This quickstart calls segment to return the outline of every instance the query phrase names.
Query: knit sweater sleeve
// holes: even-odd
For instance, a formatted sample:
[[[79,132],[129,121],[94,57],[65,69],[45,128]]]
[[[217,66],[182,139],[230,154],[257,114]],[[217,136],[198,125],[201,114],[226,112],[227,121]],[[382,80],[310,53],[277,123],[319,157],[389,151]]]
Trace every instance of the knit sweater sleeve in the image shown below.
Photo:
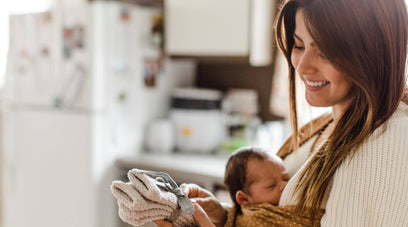
[[[326,206],[326,212],[321,221],[321,226],[408,226],[408,119],[407,115],[403,114],[396,118],[392,119],[385,125],[386,129],[381,133],[383,128],[378,128],[365,144],[360,148],[354,157],[348,159],[339,167],[334,176],[333,185]]]

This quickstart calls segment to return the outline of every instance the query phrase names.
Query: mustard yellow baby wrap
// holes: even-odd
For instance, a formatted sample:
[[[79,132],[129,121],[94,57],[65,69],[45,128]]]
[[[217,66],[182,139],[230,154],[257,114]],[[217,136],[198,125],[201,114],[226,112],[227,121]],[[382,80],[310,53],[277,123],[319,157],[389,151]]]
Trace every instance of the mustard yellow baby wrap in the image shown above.
[[[228,219],[225,227],[251,227],[274,226],[280,226],[284,227],[295,226],[295,227],[302,226],[311,226],[310,218],[307,212],[299,213],[295,212],[295,206],[276,206],[266,203],[261,204],[241,206],[242,213],[238,213],[235,204],[232,208],[228,215]],[[323,129],[332,119],[331,114],[326,114],[313,120],[304,126],[299,131],[299,143],[301,145],[307,141]],[[277,155],[283,159],[288,155],[294,151],[293,135],[287,139],[278,152]],[[320,220],[324,213],[324,210],[320,209],[313,220],[313,226],[320,226]]]
[[[242,213],[238,214],[236,206],[234,205],[228,215],[228,219],[225,227],[251,227],[274,226],[278,226],[286,227],[290,226],[299,227],[311,226],[310,218],[307,212],[297,213],[295,211],[295,206],[275,206],[268,203],[261,203],[263,204],[249,205],[245,205],[241,206]],[[320,226],[320,220],[323,214],[324,214],[324,210],[319,210],[316,216],[313,221],[313,226]]]

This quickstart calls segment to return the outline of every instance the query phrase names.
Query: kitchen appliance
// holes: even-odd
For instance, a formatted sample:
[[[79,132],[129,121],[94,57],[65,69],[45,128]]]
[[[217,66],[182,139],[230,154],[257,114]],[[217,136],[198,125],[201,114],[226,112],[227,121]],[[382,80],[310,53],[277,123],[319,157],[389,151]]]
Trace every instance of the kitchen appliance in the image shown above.
[[[226,112],[230,113],[239,114],[245,116],[254,116],[258,114],[259,110],[258,94],[256,90],[252,89],[238,89],[234,88],[236,89],[231,89],[227,90],[223,100],[223,107]]]
[[[172,101],[170,115],[175,127],[176,139],[176,147],[178,151],[198,153],[209,153],[216,150],[225,137],[225,129],[224,115],[221,110],[222,92],[214,89],[192,88],[176,88],[172,94]]]
[[[163,118],[161,119],[156,119],[150,122],[147,127],[146,134],[146,147],[149,152],[156,153],[170,153],[174,150],[175,146],[175,141],[174,126],[172,122],[168,119]]]
[[[29,226],[56,227],[113,227],[118,225],[117,208],[110,191],[110,185],[115,176],[113,170],[115,160],[121,156],[130,155],[142,151],[142,142],[146,121],[167,115],[169,94],[173,87],[191,85],[195,65],[188,61],[173,61],[162,56],[156,42],[152,41],[152,29],[155,18],[161,15],[161,10],[137,6],[111,1],[95,1],[76,8],[67,9],[55,8],[48,12],[35,14],[15,15],[10,17],[10,45],[6,85],[7,96],[4,115],[4,176],[2,184],[5,196],[4,213],[2,220],[2,227],[24,227]]]

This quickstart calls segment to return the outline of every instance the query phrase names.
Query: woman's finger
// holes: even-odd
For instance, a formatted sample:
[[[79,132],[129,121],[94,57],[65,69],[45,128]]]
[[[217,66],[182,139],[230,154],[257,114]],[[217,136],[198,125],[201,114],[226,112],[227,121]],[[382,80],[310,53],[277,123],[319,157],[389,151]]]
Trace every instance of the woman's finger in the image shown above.
[[[199,186],[195,184],[182,184],[180,187],[184,194],[185,194],[191,199],[193,203],[198,203],[203,210],[204,210],[206,214],[210,219],[216,226],[222,226],[225,224],[227,216],[227,211],[213,195],[208,190],[204,189]]]
[[[153,223],[157,225],[155,226],[162,227],[173,227],[173,224],[169,222],[162,220],[154,220]]]
[[[207,190],[195,184],[190,183],[188,184],[187,184],[184,183],[180,185],[182,192],[190,198],[201,197],[201,198],[208,197],[213,197],[213,195]]]
[[[207,214],[205,212],[198,203],[194,203],[194,207],[195,211],[193,215],[194,218],[199,225],[201,227],[215,227],[215,226],[211,221]]]

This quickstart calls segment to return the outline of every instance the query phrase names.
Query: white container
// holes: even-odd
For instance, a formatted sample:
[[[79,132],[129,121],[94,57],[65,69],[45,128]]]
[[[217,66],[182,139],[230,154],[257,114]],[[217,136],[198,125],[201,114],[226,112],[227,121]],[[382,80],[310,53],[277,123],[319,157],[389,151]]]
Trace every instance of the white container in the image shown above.
[[[226,128],[223,114],[221,111],[221,105],[222,93],[216,90],[188,88],[189,89],[177,89],[173,94],[173,107],[170,113],[170,118],[174,124],[176,136],[176,149],[183,152],[204,153],[209,153],[217,149],[224,139],[226,132]]]
[[[151,152],[158,153],[171,153],[174,149],[175,145],[175,141],[174,128],[173,123],[168,119],[158,119],[153,121],[148,125],[146,135],[146,145],[147,149]]]
[[[229,113],[235,113],[240,114],[246,116],[253,116],[257,114],[259,112],[258,95],[257,91],[252,89],[229,89],[225,95],[224,100],[223,106],[225,111]]]

